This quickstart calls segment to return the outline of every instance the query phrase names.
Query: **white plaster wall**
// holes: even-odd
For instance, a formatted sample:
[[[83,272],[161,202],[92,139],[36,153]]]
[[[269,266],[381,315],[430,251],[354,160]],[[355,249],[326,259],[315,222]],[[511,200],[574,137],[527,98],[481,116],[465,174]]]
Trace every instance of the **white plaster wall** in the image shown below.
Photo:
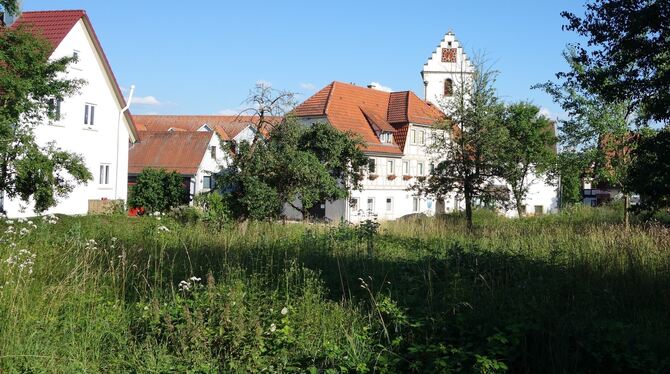
[[[204,177],[217,173],[225,166],[228,164],[228,159],[227,154],[221,146],[220,136],[213,132],[207,150],[204,155],[195,177],[194,195],[204,192],[209,191],[209,189],[204,187]],[[212,146],[216,147],[216,158],[211,157],[211,148]]]
[[[466,54],[462,45],[456,38],[452,32],[446,34],[438,46],[433,51],[427,61],[424,65],[421,73],[424,83],[424,99],[433,103],[439,107],[443,105],[445,99],[444,94],[444,83],[447,78],[452,79],[455,91],[457,85],[461,82],[467,82],[470,78],[474,70],[473,66]],[[442,48],[456,48],[457,52],[456,62],[442,62]]]
[[[106,74],[103,63],[81,19],[67,35],[51,56],[53,59],[72,55],[74,51],[78,51],[79,61],[68,69],[67,77],[85,79],[86,83],[77,94],[65,99],[61,106],[62,119],[51,123],[44,122],[35,129],[37,143],[43,145],[55,140],[57,147],[83,155],[87,167],[93,175],[93,180],[86,185],[79,185],[65,198],[58,198],[59,204],[46,213],[77,214],[86,214],[88,210],[88,200],[111,199],[127,199],[127,190],[129,134],[128,125],[124,116],[118,121],[121,107],[115,96],[113,82]],[[18,201],[5,199],[4,207],[9,217],[30,216],[35,215],[31,203],[25,204]],[[90,127],[84,126],[84,103],[96,104],[94,126]],[[110,164],[109,185],[99,184],[99,168],[101,163]]]

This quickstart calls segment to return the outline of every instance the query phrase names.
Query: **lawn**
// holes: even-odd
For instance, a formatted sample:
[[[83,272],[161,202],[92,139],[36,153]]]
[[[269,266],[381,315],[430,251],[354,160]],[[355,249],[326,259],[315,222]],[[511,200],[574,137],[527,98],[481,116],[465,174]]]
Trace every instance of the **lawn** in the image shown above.
[[[59,217],[0,223],[0,372],[483,372],[571,373],[576,372],[669,372],[670,368],[670,230],[664,226],[638,225],[626,232],[613,209],[578,209],[550,216],[512,220],[477,211],[474,233],[467,233],[462,217],[452,216],[383,223],[374,234],[374,227],[253,222],[216,228],[200,223],[182,223],[170,217],[129,218],[121,216]]]

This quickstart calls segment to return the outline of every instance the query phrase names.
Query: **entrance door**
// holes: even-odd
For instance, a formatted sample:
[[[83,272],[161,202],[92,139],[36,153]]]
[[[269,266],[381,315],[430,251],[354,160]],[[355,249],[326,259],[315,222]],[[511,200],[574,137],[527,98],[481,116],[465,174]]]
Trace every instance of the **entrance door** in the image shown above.
[[[322,202],[314,204],[308,211],[309,215],[312,219],[318,220],[321,220],[325,218],[325,202]]]

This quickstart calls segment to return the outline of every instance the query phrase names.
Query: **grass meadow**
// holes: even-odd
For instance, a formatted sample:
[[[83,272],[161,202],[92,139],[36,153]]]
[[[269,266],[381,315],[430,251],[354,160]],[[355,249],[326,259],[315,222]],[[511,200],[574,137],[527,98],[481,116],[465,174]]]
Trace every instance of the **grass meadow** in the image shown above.
[[[460,216],[450,216],[383,223],[376,234],[357,226],[251,222],[217,228],[201,223],[184,223],[169,217],[128,218],[121,216],[48,217],[0,223],[0,373],[125,372],[141,373],[284,372],[331,373],[427,373],[436,372],[591,373],[670,372],[670,230],[664,226],[638,225],[626,231],[614,209],[576,209],[550,216],[510,220],[485,212],[476,212],[474,233],[468,233]]]

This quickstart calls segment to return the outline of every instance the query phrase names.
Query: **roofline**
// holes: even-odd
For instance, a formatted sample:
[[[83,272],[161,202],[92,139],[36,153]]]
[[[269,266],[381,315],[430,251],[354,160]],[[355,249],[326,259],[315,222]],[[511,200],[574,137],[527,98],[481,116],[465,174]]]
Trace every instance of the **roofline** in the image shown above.
[[[86,12],[82,10],[83,14],[82,18],[84,25],[92,40],[97,52],[101,58],[104,67],[113,87],[114,92],[121,108],[125,108],[127,105],[126,101],[121,91],[117,80],[100,42],[97,36],[90,20]],[[131,141],[134,143],[140,140],[139,135],[129,108],[124,112],[124,116],[127,122],[131,136]]]

